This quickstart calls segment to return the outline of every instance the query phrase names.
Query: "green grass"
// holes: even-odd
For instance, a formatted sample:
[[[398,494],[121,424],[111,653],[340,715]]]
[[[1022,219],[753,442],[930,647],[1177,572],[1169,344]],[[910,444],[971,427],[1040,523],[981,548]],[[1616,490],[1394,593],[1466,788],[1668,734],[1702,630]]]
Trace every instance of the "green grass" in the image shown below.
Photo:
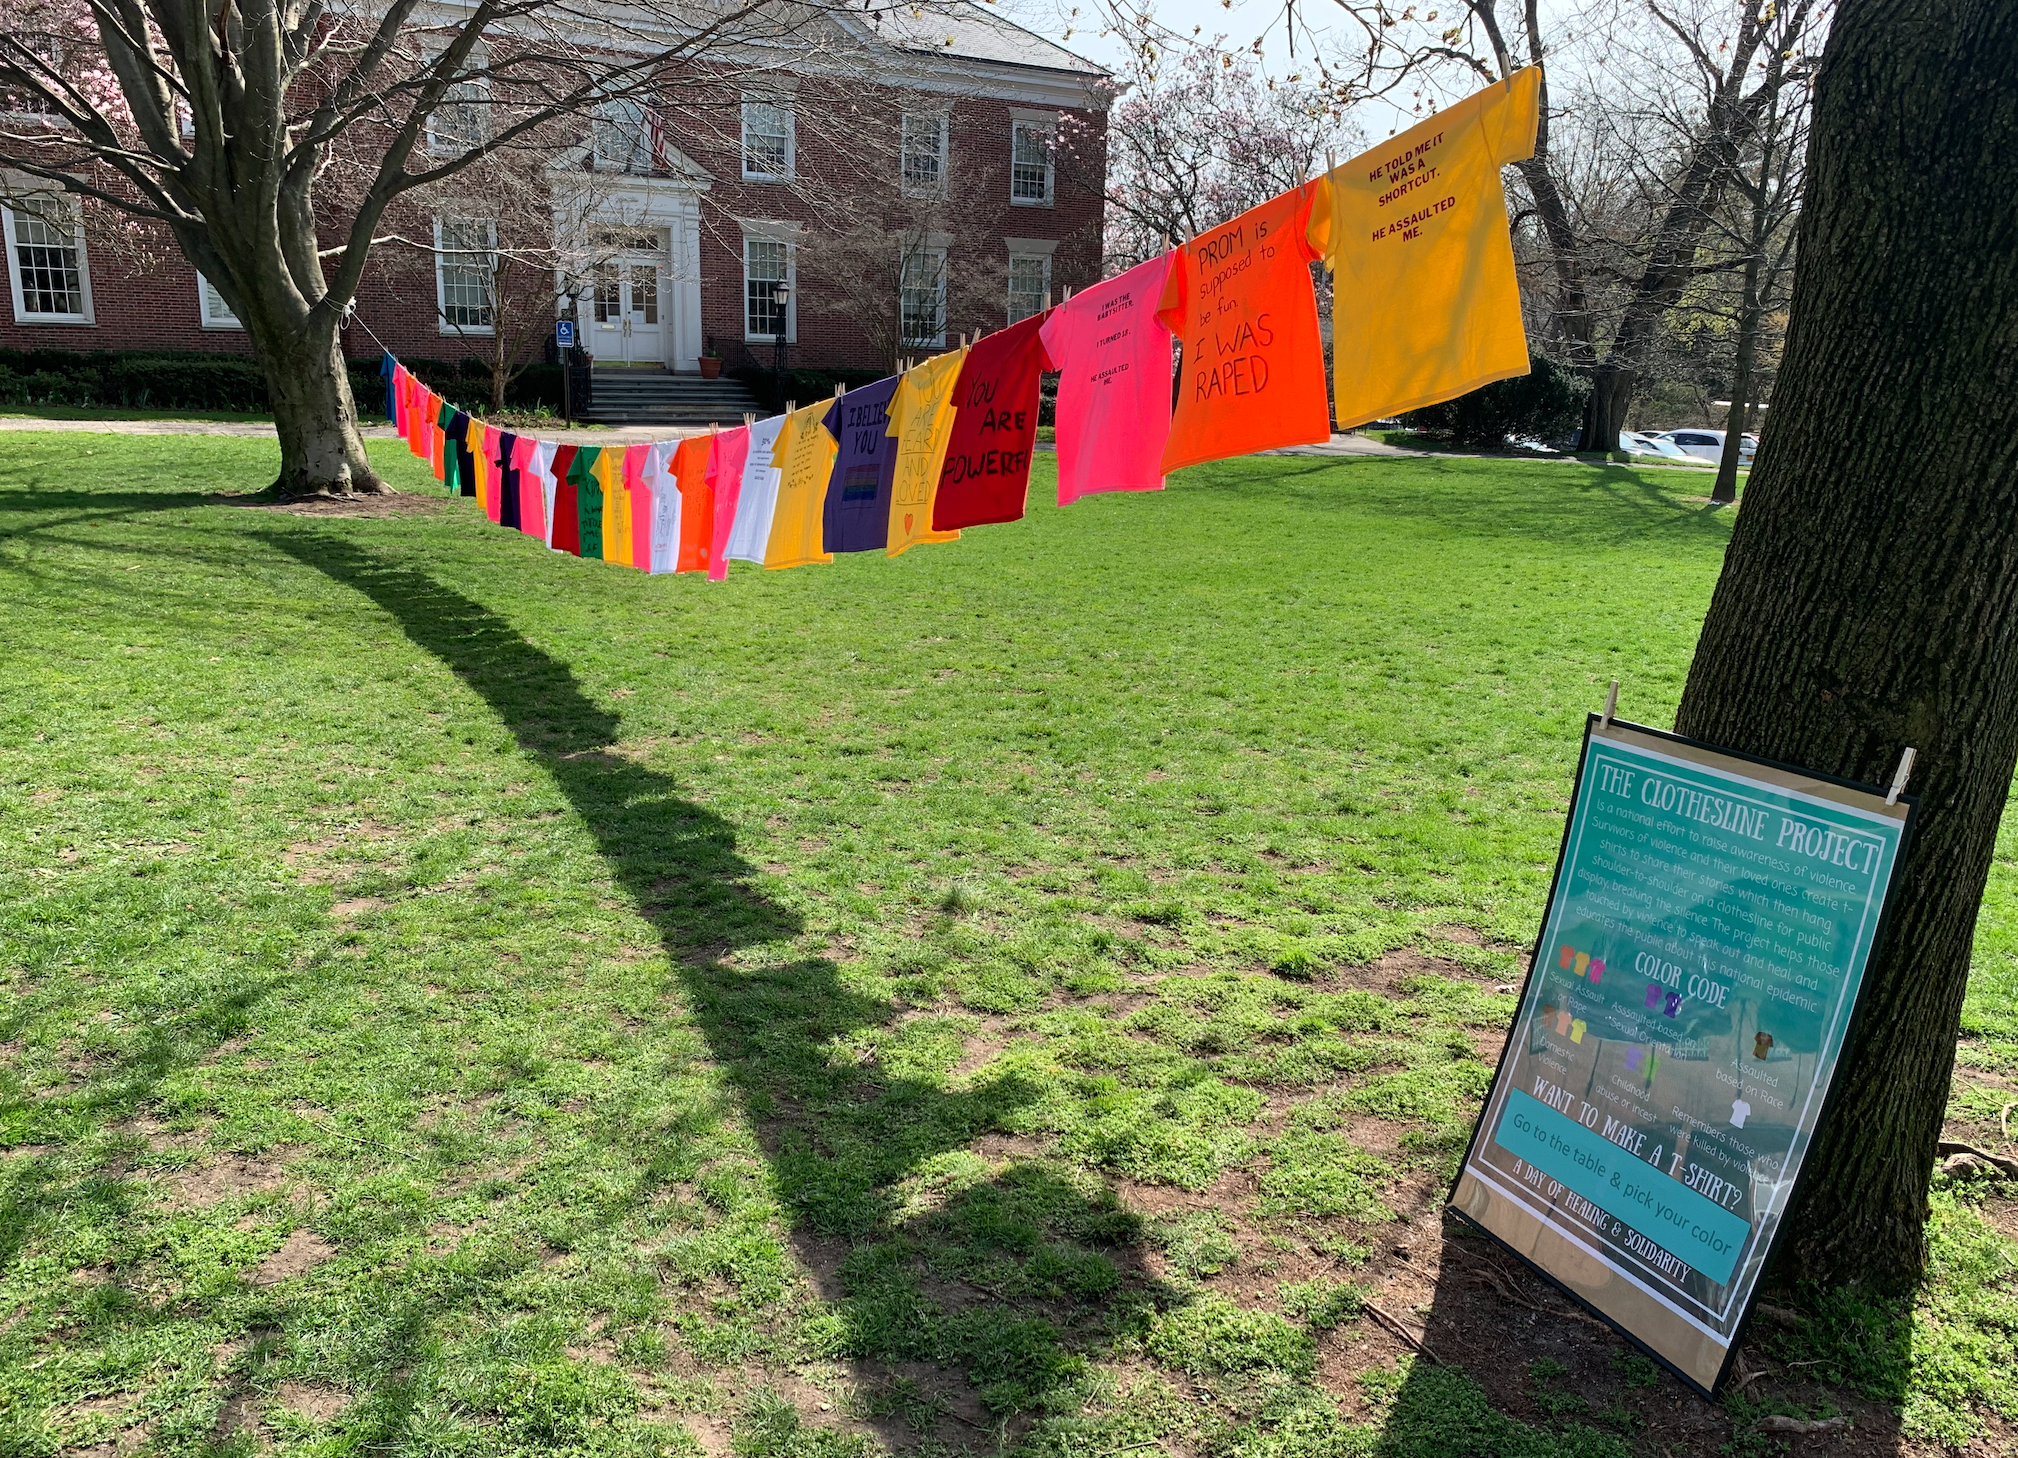
[[[0,1454],[143,1439],[162,1452],[695,1454],[710,1423],[746,1458],[960,1444],[1086,1458],[1161,1443],[1208,1455],[1623,1453],[1569,1410],[1535,1424],[1497,1412],[1463,1372],[1424,1365],[1369,1373],[1346,1418],[1313,1374],[1365,1299],[1353,1273],[1402,1207],[1432,1197],[1469,1125],[1548,878],[1582,716],[1619,677],[1625,716],[1667,722],[1730,524],[1660,472],[1477,461],[1252,460],[1185,473],[1167,493],[1051,506],[1043,456],[1030,521],[936,549],[706,585],[557,557],[452,503],[395,518],[329,519],[213,503],[273,477],[268,440],[102,439],[80,478],[72,436],[19,434],[0,462],[0,1381]],[[1971,1236],[1943,1374],[1872,1380],[1898,1400],[1996,1407],[2001,1245]],[[1969,1067],[2009,1068],[2013,846],[2004,845],[1982,940],[1991,996],[1971,992]],[[400,485],[433,490],[389,441],[373,447]],[[1366,964],[1406,948],[1442,961],[1376,977]]]

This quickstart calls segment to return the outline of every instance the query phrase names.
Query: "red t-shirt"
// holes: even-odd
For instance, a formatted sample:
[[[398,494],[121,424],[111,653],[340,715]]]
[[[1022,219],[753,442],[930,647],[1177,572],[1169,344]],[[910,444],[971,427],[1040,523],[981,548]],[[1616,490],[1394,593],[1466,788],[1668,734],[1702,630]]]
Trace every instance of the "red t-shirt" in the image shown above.
[[[970,348],[953,395],[956,410],[934,505],[932,529],[942,531],[1018,520],[1023,516],[1038,413],[1039,377],[1045,362],[1038,333],[1046,316],[1040,313],[980,340]]]
[[[1310,263],[1319,257],[1306,238],[1311,206],[1322,179],[1281,194],[1182,246],[1166,280],[1158,316],[1182,341],[1183,359],[1172,428],[1161,465],[1163,471],[1284,446],[1327,442],[1330,437],[1330,408]]]

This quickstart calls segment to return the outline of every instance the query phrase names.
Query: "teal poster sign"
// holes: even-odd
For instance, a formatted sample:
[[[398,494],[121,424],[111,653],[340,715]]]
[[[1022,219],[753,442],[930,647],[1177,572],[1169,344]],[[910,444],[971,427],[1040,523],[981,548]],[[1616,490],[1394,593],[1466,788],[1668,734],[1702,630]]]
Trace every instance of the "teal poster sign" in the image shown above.
[[[1911,816],[1912,802],[1721,752],[1650,729],[1592,719],[1550,903],[1507,1050],[1453,1194],[1453,1204],[1706,1392],[1716,1387],[1785,1213],[1843,1049]]]

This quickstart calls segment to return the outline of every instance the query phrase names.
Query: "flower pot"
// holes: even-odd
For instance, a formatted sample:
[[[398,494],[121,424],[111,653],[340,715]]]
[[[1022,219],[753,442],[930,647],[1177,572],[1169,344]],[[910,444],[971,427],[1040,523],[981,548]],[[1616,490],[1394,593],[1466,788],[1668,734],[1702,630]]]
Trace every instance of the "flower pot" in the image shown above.
[[[700,373],[703,379],[712,380],[719,378],[722,361],[718,358],[703,355],[699,359]]]

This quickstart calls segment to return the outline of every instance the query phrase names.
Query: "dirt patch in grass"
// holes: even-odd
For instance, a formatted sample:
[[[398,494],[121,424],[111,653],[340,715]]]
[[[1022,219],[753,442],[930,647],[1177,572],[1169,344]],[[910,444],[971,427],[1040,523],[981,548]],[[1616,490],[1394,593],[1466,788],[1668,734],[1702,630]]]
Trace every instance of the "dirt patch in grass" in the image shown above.
[[[268,1287],[306,1273],[333,1257],[337,1252],[334,1246],[312,1231],[299,1229],[288,1236],[281,1246],[261,1262],[251,1273],[250,1280],[255,1286]]]
[[[273,1149],[264,1158],[228,1155],[173,1174],[165,1180],[169,1194],[176,1202],[197,1208],[204,1208],[249,1194],[267,1193],[291,1188],[297,1181],[287,1171],[286,1164],[289,1158],[299,1153],[298,1148]]]
[[[338,1415],[348,1407],[352,1400],[351,1395],[338,1389],[305,1382],[283,1381],[277,1389],[277,1399],[281,1405],[315,1422],[325,1422]]]
[[[282,500],[265,493],[243,495],[223,494],[209,497],[210,504],[266,511],[295,516],[328,519],[380,519],[437,514],[448,509],[448,498],[415,494],[355,495]]]

